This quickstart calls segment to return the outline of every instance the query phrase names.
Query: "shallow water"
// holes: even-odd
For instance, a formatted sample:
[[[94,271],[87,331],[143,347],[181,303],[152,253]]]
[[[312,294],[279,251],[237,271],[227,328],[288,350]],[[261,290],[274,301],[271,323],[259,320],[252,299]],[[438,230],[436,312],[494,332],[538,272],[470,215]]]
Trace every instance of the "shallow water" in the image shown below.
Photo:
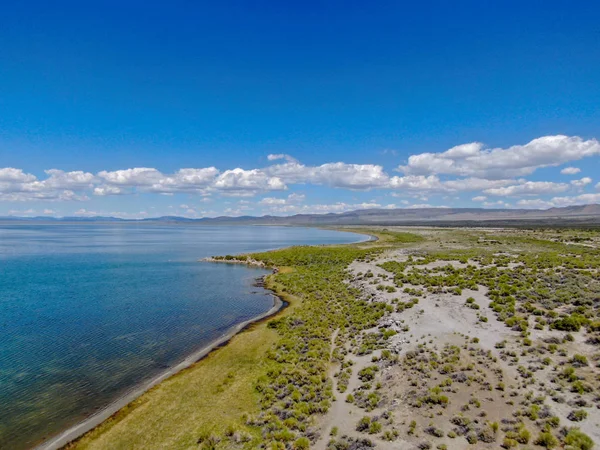
[[[135,386],[153,377],[215,339],[233,326],[267,311],[274,301],[264,289],[253,286],[255,279],[267,271],[235,265],[200,263],[198,259],[207,256],[259,251],[293,245],[354,242],[363,238],[354,234],[305,228],[132,224],[0,224],[0,448],[20,449],[29,447],[90,415]]]

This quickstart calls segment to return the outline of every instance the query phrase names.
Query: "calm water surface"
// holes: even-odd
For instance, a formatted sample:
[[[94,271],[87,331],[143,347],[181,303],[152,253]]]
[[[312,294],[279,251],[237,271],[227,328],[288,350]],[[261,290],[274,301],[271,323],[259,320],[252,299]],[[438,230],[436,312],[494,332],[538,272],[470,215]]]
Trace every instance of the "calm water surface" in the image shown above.
[[[201,257],[265,250],[292,245],[354,242],[363,238],[354,234],[304,228],[126,224],[0,224],[0,448],[15,449],[27,448],[79,421],[140,383],[153,377],[218,337],[232,326],[267,311],[274,302],[265,290],[253,286],[254,280],[266,271],[239,266],[196,262]]]

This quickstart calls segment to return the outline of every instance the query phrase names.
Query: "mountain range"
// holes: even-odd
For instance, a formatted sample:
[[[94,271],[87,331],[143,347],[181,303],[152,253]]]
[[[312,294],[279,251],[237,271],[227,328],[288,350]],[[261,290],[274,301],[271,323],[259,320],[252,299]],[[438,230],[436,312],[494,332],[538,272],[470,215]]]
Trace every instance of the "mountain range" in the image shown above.
[[[63,217],[59,218],[45,217],[0,217],[2,221],[84,222],[152,222],[175,223],[181,222],[214,225],[286,225],[309,226],[340,225],[466,225],[474,226],[481,225],[489,226],[530,224],[534,225],[571,224],[600,224],[600,204],[595,204],[551,208],[545,210],[523,209],[445,208],[391,209],[374,209],[358,210],[340,213],[316,214],[300,214],[288,216],[276,216],[268,215],[257,217],[253,216],[201,218],[197,219],[173,216],[139,219],[127,219],[100,216],[86,217]]]

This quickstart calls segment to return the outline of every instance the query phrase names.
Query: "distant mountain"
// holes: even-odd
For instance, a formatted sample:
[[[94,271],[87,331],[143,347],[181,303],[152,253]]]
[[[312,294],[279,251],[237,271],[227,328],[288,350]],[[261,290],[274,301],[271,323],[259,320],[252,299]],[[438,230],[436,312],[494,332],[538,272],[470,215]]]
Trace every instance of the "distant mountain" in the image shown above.
[[[301,214],[290,216],[273,216],[269,215],[258,217],[249,216],[233,217],[226,216],[196,219],[174,216],[167,216],[135,220],[101,216],[87,217],[65,217],[61,218],[43,217],[0,217],[1,221],[92,222],[107,222],[182,223],[237,225],[287,225],[310,226],[337,225],[463,225],[467,226],[488,225],[502,225],[537,224],[541,225],[562,224],[600,224],[600,204],[591,204],[542,210],[524,209],[443,208],[397,209],[375,209],[359,210],[341,213],[315,214]]]

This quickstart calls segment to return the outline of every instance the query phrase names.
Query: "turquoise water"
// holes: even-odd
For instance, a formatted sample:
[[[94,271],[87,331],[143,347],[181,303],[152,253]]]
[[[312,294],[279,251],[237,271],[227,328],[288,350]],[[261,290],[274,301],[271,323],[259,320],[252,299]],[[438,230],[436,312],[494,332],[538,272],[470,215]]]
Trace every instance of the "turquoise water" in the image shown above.
[[[264,289],[253,286],[255,279],[267,271],[240,266],[196,262],[201,257],[265,250],[291,245],[353,242],[363,238],[353,234],[305,228],[126,224],[0,224],[0,448],[28,448],[92,414],[138,384],[153,377],[218,337],[234,325],[267,311],[274,301]]]

